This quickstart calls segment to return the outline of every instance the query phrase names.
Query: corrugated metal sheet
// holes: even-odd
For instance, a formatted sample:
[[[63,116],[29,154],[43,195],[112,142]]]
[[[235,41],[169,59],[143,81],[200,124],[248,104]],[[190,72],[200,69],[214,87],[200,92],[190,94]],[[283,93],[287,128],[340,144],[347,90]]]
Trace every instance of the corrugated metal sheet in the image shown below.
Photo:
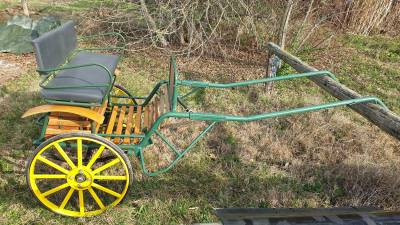
[[[328,208],[306,209],[293,209],[289,208],[283,209],[269,209],[247,208],[245,209],[236,208],[232,209],[219,209],[215,210],[216,215],[220,218],[221,222],[220,224],[227,225],[304,225],[308,224],[317,225],[336,225],[340,224],[347,225],[391,225],[400,224],[400,212],[391,212],[379,210],[372,208]]]

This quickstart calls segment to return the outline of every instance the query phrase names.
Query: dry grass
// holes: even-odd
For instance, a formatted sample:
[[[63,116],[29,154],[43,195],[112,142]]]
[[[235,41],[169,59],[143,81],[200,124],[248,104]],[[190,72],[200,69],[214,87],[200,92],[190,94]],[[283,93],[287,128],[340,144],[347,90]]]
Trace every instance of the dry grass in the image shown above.
[[[24,161],[32,152],[31,140],[38,133],[32,120],[20,120],[20,115],[27,109],[40,103],[36,88],[38,79],[32,66],[14,81],[8,81],[2,88],[0,106],[0,203],[0,222],[7,224],[42,224],[46,223],[61,224],[83,223],[88,224],[189,224],[195,222],[216,221],[211,208],[220,207],[321,207],[344,206],[372,206],[395,210],[400,204],[399,187],[400,143],[377,128],[355,113],[345,108],[329,110],[283,118],[247,123],[220,123],[170,172],[154,178],[142,176],[137,161],[133,160],[137,180],[124,203],[104,214],[97,217],[77,220],[58,216],[40,207],[29,193],[24,178]],[[307,81],[276,83],[275,92],[271,95],[264,94],[262,86],[251,88],[242,88],[226,91],[208,90],[197,94],[188,100],[194,111],[216,112],[234,114],[252,114],[334,100]],[[307,54],[315,57],[313,64],[320,68],[332,69],[344,83],[362,93],[371,93],[379,88],[391,90],[378,95],[390,103],[389,107],[399,109],[399,88],[393,84],[393,79],[400,74],[390,63],[373,56],[356,45],[351,45],[349,39],[337,39],[341,50],[326,49]],[[182,78],[215,82],[226,82],[259,78],[264,72],[262,65],[264,54],[240,53],[236,60],[204,57],[197,60],[179,58],[178,63]],[[147,94],[158,80],[166,78],[168,56],[156,51],[127,55],[121,64],[122,75],[117,79],[137,95]],[[177,145],[182,147],[203,127],[205,123],[184,123],[176,121],[183,124],[163,131]],[[347,54],[372,62],[386,73],[387,68],[394,70],[394,78],[374,76],[365,71],[368,65],[355,61],[348,62],[342,57]],[[163,166],[172,157],[162,152],[166,149],[156,145],[146,150],[152,168]],[[253,59],[258,63],[247,63]],[[384,39],[388,43],[394,40]],[[362,86],[355,83],[364,82]]]

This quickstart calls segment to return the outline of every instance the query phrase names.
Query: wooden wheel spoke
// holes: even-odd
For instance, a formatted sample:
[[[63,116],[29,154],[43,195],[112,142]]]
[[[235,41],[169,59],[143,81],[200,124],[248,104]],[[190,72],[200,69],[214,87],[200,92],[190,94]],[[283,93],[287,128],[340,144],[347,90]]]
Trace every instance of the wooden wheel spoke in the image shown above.
[[[83,162],[82,155],[82,140],[83,139],[79,138],[77,140],[77,160],[78,168],[81,168],[82,166],[82,160]]]
[[[79,200],[79,206],[80,214],[83,215],[85,211],[84,202],[83,190],[79,190],[78,192]]]
[[[35,179],[64,179],[68,176],[65,174],[34,174],[33,177]]]
[[[100,209],[104,209],[105,207],[103,203],[93,189],[94,188],[89,187],[88,190],[91,195],[96,202],[100,208]]]
[[[92,183],[92,186],[100,190],[113,196],[118,198],[122,197],[120,196],[122,195],[112,190],[100,185],[96,183]]]
[[[49,160],[41,156],[38,156],[37,159],[49,166],[52,167],[57,170],[65,174],[67,174],[69,171],[60,166]]]
[[[97,180],[127,180],[127,177],[125,176],[110,176],[112,175],[105,176],[98,175],[94,176],[94,179]]]
[[[90,160],[88,164],[87,165],[88,168],[91,168],[96,161],[100,156],[104,150],[105,148],[105,147],[103,144],[96,152]]]
[[[57,192],[63,189],[64,189],[70,185],[68,183],[64,183],[64,184],[58,186],[47,191],[41,194],[45,197],[52,194]]]
[[[64,209],[66,205],[71,197],[74,191],[75,190],[71,187],[67,194],[66,195],[64,199],[59,207],[59,209]]]
[[[58,143],[54,143],[54,146],[59,153],[64,159],[73,170],[76,166],[75,165],[65,152]]]
[[[96,174],[116,164],[120,162],[119,158],[117,158],[113,160],[102,166],[98,168],[93,171],[93,174]]]

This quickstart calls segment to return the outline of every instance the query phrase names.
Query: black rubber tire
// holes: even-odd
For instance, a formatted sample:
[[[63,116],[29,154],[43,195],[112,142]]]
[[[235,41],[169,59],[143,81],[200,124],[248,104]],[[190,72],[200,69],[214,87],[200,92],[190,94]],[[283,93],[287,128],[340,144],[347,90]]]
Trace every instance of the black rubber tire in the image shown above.
[[[32,189],[30,182],[30,171],[29,171],[32,161],[41,149],[46,146],[50,143],[60,139],[74,137],[84,137],[93,139],[104,143],[114,149],[122,158],[127,166],[129,175],[129,183],[128,188],[125,195],[119,203],[120,205],[124,201],[126,197],[129,192],[134,179],[132,166],[128,157],[123,150],[120,149],[117,145],[105,138],[90,133],[76,132],[68,133],[57,135],[48,139],[40,144],[35,150],[33,154],[28,158],[25,171],[26,175],[26,181],[28,185],[29,189],[31,193],[40,204],[43,207],[51,211],[53,211],[41,202],[35,195]],[[63,214],[58,214],[61,215]]]
[[[114,86],[115,87],[121,90],[126,94],[131,97],[133,96],[131,94],[123,85],[115,83]]]
[[[133,102],[133,103],[137,104],[136,100],[133,98],[133,96],[123,85],[114,83],[114,85],[113,86],[118,89],[122,91],[125,94],[130,97]]]

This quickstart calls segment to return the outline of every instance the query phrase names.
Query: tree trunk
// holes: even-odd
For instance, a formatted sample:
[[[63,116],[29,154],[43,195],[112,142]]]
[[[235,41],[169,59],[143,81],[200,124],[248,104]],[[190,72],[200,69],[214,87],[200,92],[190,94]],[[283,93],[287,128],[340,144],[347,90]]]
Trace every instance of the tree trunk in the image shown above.
[[[400,140],[400,117],[393,112],[386,109],[381,106],[376,104],[366,103],[356,104],[347,106],[352,109],[364,117],[390,135],[399,140]],[[315,83],[319,86],[324,90],[334,97],[340,100],[345,100],[359,98],[363,96],[350,89],[344,85],[326,76],[321,76],[319,77],[310,77],[309,79]],[[303,73],[317,71],[317,69],[308,65],[302,61],[298,58],[283,50],[280,47],[273,43],[269,43],[268,46],[269,52],[277,56],[288,64],[298,72]]]
[[[145,0],[140,0],[140,3],[142,11],[149,28],[153,34],[154,32],[156,36],[156,37],[163,47],[167,47],[168,46],[168,42],[166,40],[164,36],[157,28],[156,24],[154,20],[150,14],[147,8],[147,6],[145,2]]]
[[[23,10],[24,15],[29,17],[28,3],[27,0],[21,0],[21,2]]]
[[[289,22],[291,13],[293,8],[294,2],[293,0],[288,0],[284,16],[281,22],[281,26],[279,30],[278,42],[281,49],[284,49],[286,40]],[[281,63],[279,59],[273,54],[269,53],[268,55],[267,64],[266,77],[275,77],[276,75],[277,70],[281,67]],[[273,82],[270,82],[266,84],[266,91],[271,92],[273,88]]]
[[[291,13],[293,8],[294,3],[293,0],[288,0],[285,12],[285,14],[282,20],[279,36],[278,43],[282,49],[285,49],[285,45],[287,33],[288,27],[289,22]]]

